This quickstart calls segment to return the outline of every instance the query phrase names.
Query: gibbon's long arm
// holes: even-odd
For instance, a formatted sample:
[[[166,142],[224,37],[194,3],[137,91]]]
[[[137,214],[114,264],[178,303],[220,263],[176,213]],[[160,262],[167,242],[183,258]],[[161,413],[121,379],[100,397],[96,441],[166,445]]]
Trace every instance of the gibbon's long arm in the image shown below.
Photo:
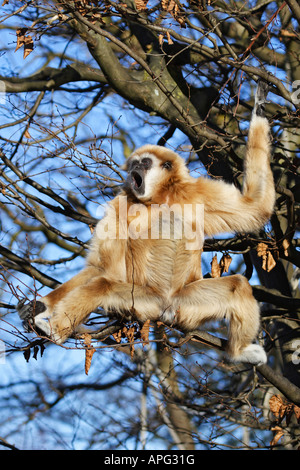
[[[227,184],[223,181],[203,179],[198,181],[199,193],[203,194],[204,212],[204,229],[206,234],[210,236],[223,232],[253,232],[261,229],[268,220],[272,214],[275,200],[275,191],[272,172],[270,166],[270,130],[268,120],[254,113],[250,123],[246,156],[244,166],[244,180],[242,193],[233,185]]]

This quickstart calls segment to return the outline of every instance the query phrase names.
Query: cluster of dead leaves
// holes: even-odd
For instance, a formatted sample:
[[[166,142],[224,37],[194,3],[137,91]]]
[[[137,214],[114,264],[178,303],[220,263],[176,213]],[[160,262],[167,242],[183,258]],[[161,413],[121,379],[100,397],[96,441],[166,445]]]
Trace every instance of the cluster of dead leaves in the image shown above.
[[[214,256],[211,263],[211,273],[213,278],[221,277],[224,272],[228,272],[232,259],[230,255],[228,254],[224,254],[221,259],[219,263],[216,255]]]
[[[172,41],[171,36],[168,30],[166,33],[167,40],[169,45],[174,44],[173,39]],[[158,38],[160,46],[162,46],[164,38],[164,34],[160,33],[162,34],[159,34]]]
[[[300,425],[300,407],[296,406],[295,404],[283,401],[282,397],[279,395],[274,395],[270,398],[269,403],[270,410],[277,420],[275,424],[271,429],[273,433],[273,438],[270,443],[271,446],[275,446],[284,434],[284,429],[280,425],[285,418],[287,427],[294,415]]]
[[[35,344],[32,349],[30,347],[23,352],[23,355],[27,363],[30,360],[32,351],[33,351],[33,354],[32,356],[36,361],[38,357],[38,353],[40,350],[40,355],[42,358],[45,348],[44,344],[42,342],[39,344]]]
[[[74,0],[74,4],[76,11],[84,15],[91,5],[92,4],[94,5],[92,6],[97,6],[98,2],[97,1],[81,0]]]
[[[99,13],[98,1],[82,0],[75,0],[74,3],[75,8],[77,12],[81,14],[83,16],[89,16],[89,21],[91,21],[91,23],[95,23],[95,22],[100,20],[102,23],[102,16],[100,12]]]
[[[122,326],[119,330],[112,334],[113,337],[117,343],[121,343],[122,339],[124,339],[129,343],[131,359],[134,355],[135,347],[134,342],[141,339],[143,346],[149,343],[150,320],[147,320],[141,327],[138,323],[134,323],[127,325]],[[87,376],[91,366],[93,356],[97,349],[92,346],[92,336],[86,332],[82,337],[84,343],[85,351],[85,372]]]
[[[257,246],[257,254],[262,260],[262,267],[265,271],[270,272],[276,265],[276,261],[278,257],[278,252],[275,250],[271,250],[268,244],[261,242]],[[228,254],[224,254],[221,259],[219,263],[217,259],[217,255],[214,256],[211,263],[211,273],[213,278],[222,276],[223,273],[228,271],[230,265],[232,260],[231,256]]]
[[[185,27],[185,19],[184,14],[175,0],[161,0],[161,6],[162,10],[166,12],[171,14],[175,20],[179,23],[181,27]],[[135,4],[138,11],[143,11],[147,10],[147,8],[148,0],[135,0]]]
[[[132,359],[135,349],[134,341],[137,339],[141,339],[143,346],[149,343],[150,320],[147,320],[142,327],[136,323],[125,325],[112,335],[117,343],[120,343],[124,338],[128,341],[130,348],[130,353]]]
[[[262,242],[258,243],[257,250],[257,255],[262,258],[262,267],[265,271],[269,272],[275,267],[276,263],[275,255],[272,253],[268,245]]]
[[[17,39],[17,45],[15,51],[15,52],[22,47],[24,47],[24,53],[23,58],[25,59],[33,50],[34,45],[32,35],[31,37],[28,33],[29,29],[25,27],[17,29],[16,33]]]
[[[178,4],[175,0],[161,0],[162,11],[163,10],[171,14],[174,19],[178,22],[180,26],[184,28],[185,26],[185,15],[181,9],[180,8]]]

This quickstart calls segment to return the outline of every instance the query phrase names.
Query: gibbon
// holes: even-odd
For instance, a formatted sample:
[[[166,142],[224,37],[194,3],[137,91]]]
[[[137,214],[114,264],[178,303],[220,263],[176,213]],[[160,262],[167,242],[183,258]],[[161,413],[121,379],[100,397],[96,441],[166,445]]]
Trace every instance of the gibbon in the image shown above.
[[[244,169],[244,179],[242,192],[232,184],[204,177],[195,178],[190,175],[183,158],[167,148],[154,145],[145,145],[134,152],[125,164],[128,174],[126,182],[120,193],[109,204],[107,212],[95,229],[84,269],[72,278],[42,298],[20,306],[19,313],[21,318],[58,343],[63,343],[88,316],[99,307],[114,315],[130,316],[140,322],[161,320],[185,331],[195,329],[209,321],[226,318],[229,323],[227,355],[232,361],[259,364],[266,362],[266,353],[262,347],[254,343],[260,326],[260,311],[247,279],[241,275],[230,275],[218,278],[203,278],[201,271],[201,243],[193,244],[188,232],[195,233],[195,229],[202,230],[204,235],[211,236],[224,232],[253,232],[262,228],[272,214],[275,197],[274,183],[269,161],[270,155],[269,124],[262,111],[266,95],[265,89],[260,85],[257,90],[255,104],[250,123]],[[185,224],[185,208],[189,208],[190,221],[182,236],[178,236],[179,228]],[[173,215],[169,219],[169,228],[163,216],[163,209],[172,207]],[[202,223],[197,229],[196,206],[201,208]],[[152,225],[157,228],[153,234]],[[164,227],[167,235],[163,237]]]

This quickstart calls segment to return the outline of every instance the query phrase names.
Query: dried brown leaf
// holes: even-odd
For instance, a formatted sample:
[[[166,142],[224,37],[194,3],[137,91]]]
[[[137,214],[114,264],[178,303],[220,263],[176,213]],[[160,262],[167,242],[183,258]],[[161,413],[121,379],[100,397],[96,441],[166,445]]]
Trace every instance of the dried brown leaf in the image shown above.
[[[286,406],[283,402],[282,398],[278,395],[274,395],[270,398],[269,402],[269,406],[271,411],[277,419],[278,418],[283,418],[285,411]]]
[[[133,326],[130,327],[124,332],[129,342],[133,342],[134,340],[135,327]]]
[[[300,423],[300,407],[299,407],[295,405],[294,406],[294,412],[297,419],[298,423]]]
[[[214,255],[214,256],[211,263],[211,273],[213,278],[216,278],[221,276],[221,269],[218,262],[217,255]]]
[[[85,372],[87,376],[91,366],[92,358],[96,350],[95,348],[91,348],[91,335],[87,334],[82,335],[84,339],[84,343],[86,347],[85,352]]]
[[[87,376],[91,365],[92,359],[93,356],[96,351],[96,349],[92,348],[94,349],[86,349],[85,356],[85,372]]]
[[[171,38],[169,31],[166,32],[168,43],[170,45],[174,44],[173,40]]]
[[[176,4],[175,0],[162,0],[161,3],[162,9],[169,12],[173,11],[174,7],[175,9]]]
[[[140,331],[141,337],[143,344],[143,345],[148,344],[149,344],[149,336],[150,324],[150,320],[147,320],[143,325]]]
[[[31,36],[27,36],[26,39],[24,46],[24,52],[23,59],[24,59],[33,51],[34,45],[33,40]]]
[[[284,433],[283,429],[281,427],[277,426],[274,427],[270,429],[274,434],[273,438],[270,443],[270,446],[275,446],[283,435]]]
[[[134,343],[131,343],[130,346],[130,356],[132,360],[134,355],[135,349]]]
[[[136,7],[138,11],[143,11],[147,9],[147,6],[148,0],[135,0]]]
[[[24,133],[24,137],[28,139],[31,139],[31,136],[28,129],[26,129]]]
[[[224,272],[228,273],[229,267],[231,263],[232,259],[230,255],[228,254],[224,254],[221,259],[219,265],[221,269],[221,274],[225,273]]]
[[[284,29],[283,28],[280,32],[280,35],[284,37],[297,37],[297,34],[294,32]]]
[[[16,30],[17,41],[17,45],[15,51],[15,52],[24,45],[25,41],[25,35],[28,30],[29,29],[25,27]]]
[[[130,355],[132,359],[135,351],[134,340],[135,327],[133,326],[132,326],[127,329],[128,328],[124,328],[125,331],[124,332],[125,335],[130,344]]]
[[[282,243],[282,247],[284,251],[284,255],[287,256],[288,256],[288,250],[290,246],[290,241],[288,239],[284,239]]]

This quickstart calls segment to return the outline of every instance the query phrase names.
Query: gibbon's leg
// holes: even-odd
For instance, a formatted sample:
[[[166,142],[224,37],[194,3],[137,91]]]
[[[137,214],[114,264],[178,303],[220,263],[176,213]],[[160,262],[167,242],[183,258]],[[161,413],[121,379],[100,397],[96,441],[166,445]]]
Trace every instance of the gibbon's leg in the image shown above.
[[[18,306],[18,313],[21,319],[32,324],[38,324],[40,320],[43,320],[51,317],[56,304],[71,291],[75,288],[86,283],[94,277],[99,275],[99,269],[91,266],[87,266],[70,280],[61,285],[39,300],[35,299],[24,305],[23,301],[20,302]]]
[[[246,278],[240,275],[233,275],[228,277],[209,279],[204,279],[188,284],[173,298],[174,302],[173,305],[176,312],[175,322],[180,327],[187,330],[192,330],[197,328],[204,323],[208,321],[226,318],[229,322],[229,334],[227,352],[230,359],[235,362],[246,362],[254,364],[258,364],[265,363],[267,359],[265,352],[261,346],[251,343],[255,339],[259,330],[260,318],[259,306],[252,294],[252,289]]]
[[[58,343],[64,342],[72,333],[88,316],[93,311],[99,307],[103,307],[107,311],[113,310],[121,313],[130,312],[135,315],[138,320],[143,321],[147,319],[158,319],[161,309],[160,305],[161,301],[159,297],[155,295],[151,288],[143,287],[126,283],[122,283],[109,280],[99,275],[98,269],[98,277],[95,277],[83,285],[78,285],[61,298],[54,306],[52,314],[45,316],[45,312],[38,315],[33,319],[36,327]]]

